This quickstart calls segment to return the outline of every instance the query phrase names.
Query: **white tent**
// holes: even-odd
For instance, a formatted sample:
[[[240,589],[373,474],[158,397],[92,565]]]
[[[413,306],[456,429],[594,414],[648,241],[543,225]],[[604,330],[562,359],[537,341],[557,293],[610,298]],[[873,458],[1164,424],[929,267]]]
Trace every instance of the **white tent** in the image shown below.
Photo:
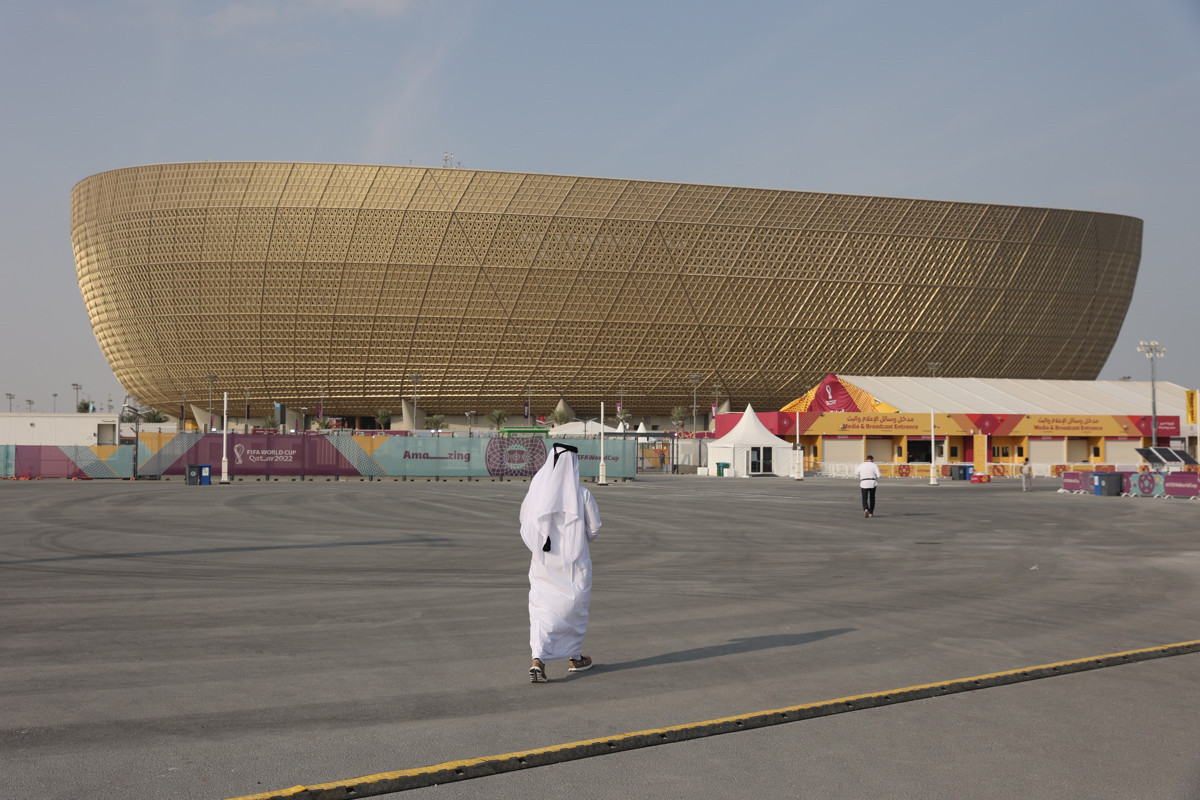
[[[725,471],[726,476],[732,475],[742,477],[761,475],[791,476],[795,458],[792,444],[772,434],[758,418],[751,405],[747,405],[746,411],[731,431],[719,439],[712,441],[708,446],[709,474],[714,476],[718,474],[717,466],[720,462],[731,465]]]
[[[621,432],[616,428],[603,426],[598,421],[592,420],[571,422],[550,429],[549,434],[553,436],[599,436],[602,430],[605,435],[614,434]]]

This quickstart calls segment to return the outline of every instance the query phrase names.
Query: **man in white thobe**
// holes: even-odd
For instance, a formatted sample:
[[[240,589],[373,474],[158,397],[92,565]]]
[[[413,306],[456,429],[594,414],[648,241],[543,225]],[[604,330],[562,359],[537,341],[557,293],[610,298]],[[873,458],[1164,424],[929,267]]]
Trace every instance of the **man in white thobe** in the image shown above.
[[[546,663],[558,659],[570,659],[569,672],[579,672],[591,668],[592,660],[581,651],[587,627],[592,574],[589,545],[602,527],[597,506],[590,492],[580,485],[577,448],[555,442],[545,463],[533,478],[520,512],[521,535],[532,554],[529,576],[530,643],[532,654],[530,678],[533,683],[546,681]]]

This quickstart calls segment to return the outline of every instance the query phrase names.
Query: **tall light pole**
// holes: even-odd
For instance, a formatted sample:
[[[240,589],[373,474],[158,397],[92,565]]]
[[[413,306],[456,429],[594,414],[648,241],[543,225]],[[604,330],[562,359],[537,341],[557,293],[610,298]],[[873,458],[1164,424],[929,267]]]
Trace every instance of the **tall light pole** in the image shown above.
[[[28,413],[32,413],[34,402],[30,399],[26,399],[26,401],[25,401],[27,405]]]
[[[228,404],[229,394],[227,390],[223,394],[223,409],[222,442],[221,474],[220,485],[228,485],[230,482],[228,468],[227,450],[228,428]]]
[[[213,425],[212,393],[214,384],[217,376],[213,374],[210,374],[203,377],[208,381],[209,385],[208,412],[208,426],[206,432],[211,432]]]
[[[1166,347],[1155,341],[1141,341],[1137,351],[1143,353],[1151,360],[1152,408],[1152,437],[1151,448],[1158,445],[1157,408],[1156,403],[1156,379],[1155,364],[1157,359],[1166,356]]]
[[[936,430],[933,404],[931,401],[930,414],[931,444],[930,479],[930,485],[939,485],[936,473]],[[937,371],[940,367],[940,362],[928,362],[928,366],[935,380]]]
[[[9,402],[9,412],[12,413],[12,403],[15,397],[13,393],[7,391],[6,396]]]
[[[52,410],[54,414],[56,411],[57,393],[52,393]]]
[[[79,405],[79,393],[82,388],[82,385],[78,383],[72,383],[71,385],[75,392],[75,408],[77,412]]]
[[[697,393],[698,387],[703,380],[703,375],[697,374],[693,374],[688,377],[693,386],[693,404],[692,408],[693,412],[693,432],[697,432]]]

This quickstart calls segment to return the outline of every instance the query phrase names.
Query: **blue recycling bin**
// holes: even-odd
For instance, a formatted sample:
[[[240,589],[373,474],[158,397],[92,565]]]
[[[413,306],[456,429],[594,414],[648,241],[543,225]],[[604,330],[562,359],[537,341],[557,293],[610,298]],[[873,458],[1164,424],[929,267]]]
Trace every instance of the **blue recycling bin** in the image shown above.
[[[974,468],[973,464],[964,465],[964,475],[963,479],[969,482],[974,472]]]
[[[199,465],[200,473],[199,477],[200,481],[200,485],[211,485],[211,465],[204,464]]]

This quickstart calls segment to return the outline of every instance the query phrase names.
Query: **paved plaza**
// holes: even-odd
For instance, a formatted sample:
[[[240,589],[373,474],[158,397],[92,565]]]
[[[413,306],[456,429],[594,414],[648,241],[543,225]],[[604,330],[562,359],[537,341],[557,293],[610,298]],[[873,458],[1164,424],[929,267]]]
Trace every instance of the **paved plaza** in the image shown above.
[[[0,788],[10,797],[216,800],[519,751],[1200,639],[1200,501],[1064,495],[1046,478],[1025,494],[1017,482],[884,481],[873,519],[863,519],[856,484],[843,479],[650,477],[593,489],[605,524],[592,549],[595,576],[587,650],[598,666],[569,676],[564,662],[549,665],[550,684],[528,683],[527,565],[516,521],[524,482],[290,482],[191,487],[181,482],[0,482]],[[412,798],[942,798],[1194,798],[1200,796],[1200,653],[1191,653],[540,767],[406,792]]]

